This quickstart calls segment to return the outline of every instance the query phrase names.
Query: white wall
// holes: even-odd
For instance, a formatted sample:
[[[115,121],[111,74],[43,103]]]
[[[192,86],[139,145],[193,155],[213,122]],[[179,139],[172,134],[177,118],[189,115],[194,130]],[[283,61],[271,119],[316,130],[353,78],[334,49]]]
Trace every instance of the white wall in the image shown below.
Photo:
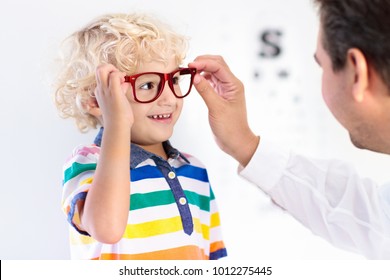
[[[237,1],[215,0],[184,1],[180,0],[118,0],[114,1],[44,0],[3,0],[0,13],[1,57],[0,80],[0,168],[1,172],[0,199],[0,259],[69,259],[66,221],[60,209],[62,164],[75,145],[91,142],[96,131],[81,135],[70,120],[63,120],[58,117],[51,100],[50,78],[50,64],[62,39],[98,15],[109,12],[131,12],[136,10],[151,12],[176,26],[177,30],[191,37],[191,46],[188,62],[201,53],[222,54],[235,73],[246,85],[249,118],[254,130],[263,136],[273,138],[302,152],[323,157],[342,157],[355,162],[358,169],[366,176],[376,176],[380,182],[385,181],[383,166],[389,162],[387,157],[360,151],[352,147],[345,132],[334,120],[323,104],[320,92],[320,72],[312,59],[315,48],[317,25],[317,16],[309,0],[243,0]],[[208,126],[206,107],[194,91],[188,99],[172,140],[175,146],[200,158],[208,167],[212,184],[219,202],[226,244],[231,259],[319,259],[330,258],[351,259],[360,257],[334,248],[325,241],[313,235],[287,214],[273,205],[259,189],[236,175],[237,164],[217,149]],[[278,57],[262,58],[257,54],[270,46],[260,41],[259,35],[268,30],[282,32],[271,39],[282,51]]]

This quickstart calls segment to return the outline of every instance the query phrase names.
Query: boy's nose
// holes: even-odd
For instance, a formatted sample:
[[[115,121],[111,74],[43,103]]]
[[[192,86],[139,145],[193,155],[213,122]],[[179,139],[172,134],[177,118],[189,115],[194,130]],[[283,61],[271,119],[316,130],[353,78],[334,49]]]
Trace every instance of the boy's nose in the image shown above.
[[[165,84],[162,92],[160,97],[158,99],[159,102],[166,103],[172,103],[176,102],[176,98],[170,87],[167,80],[166,82],[165,80]]]

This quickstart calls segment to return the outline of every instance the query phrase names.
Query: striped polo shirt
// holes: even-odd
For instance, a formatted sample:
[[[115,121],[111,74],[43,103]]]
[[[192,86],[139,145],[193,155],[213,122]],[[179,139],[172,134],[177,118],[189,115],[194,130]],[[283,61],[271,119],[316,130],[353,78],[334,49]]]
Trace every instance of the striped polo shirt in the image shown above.
[[[62,207],[70,224],[70,246],[72,259],[138,259],[142,260],[153,259],[218,259],[227,255],[221,234],[220,220],[215,198],[208,179],[207,170],[194,156],[184,155],[172,147],[168,141],[163,143],[169,159],[165,160],[154,154],[150,153],[136,145],[131,144],[130,183],[130,206],[127,225],[121,240],[115,244],[103,244],[90,237],[88,233],[81,230],[80,221],[77,206],[77,202],[86,198],[88,191],[92,184],[93,178],[100,152],[100,144],[103,128],[95,139],[95,144],[76,148],[64,167]]]

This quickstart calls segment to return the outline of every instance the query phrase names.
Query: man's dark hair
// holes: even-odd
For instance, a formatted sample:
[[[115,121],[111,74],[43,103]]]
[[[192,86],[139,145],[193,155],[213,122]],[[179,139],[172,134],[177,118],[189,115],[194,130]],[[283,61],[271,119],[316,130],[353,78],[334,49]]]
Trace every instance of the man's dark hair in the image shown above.
[[[315,4],[319,7],[319,12],[323,34],[322,41],[323,46],[331,58],[333,68],[334,72],[343,69],[346,62],[346,55],[349,48],[359,48],[365,56],[369,63],[378,73],[390,89],[390,0],[313,0]]]

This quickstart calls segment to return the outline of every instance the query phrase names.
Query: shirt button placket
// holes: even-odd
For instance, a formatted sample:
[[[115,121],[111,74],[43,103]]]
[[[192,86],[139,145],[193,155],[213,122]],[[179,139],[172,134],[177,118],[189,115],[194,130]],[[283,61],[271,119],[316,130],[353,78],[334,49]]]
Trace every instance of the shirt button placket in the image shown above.
[[[183,190],[178,179],[176,174],[170,165],[167,165],[167,163],[158,159],[154,161],[160,169],[164,175],[173,193],[181,218],[184,232],[188,235],[192,235],[194,224],[193,226],[192,216],[187,199],[186,198]]]

